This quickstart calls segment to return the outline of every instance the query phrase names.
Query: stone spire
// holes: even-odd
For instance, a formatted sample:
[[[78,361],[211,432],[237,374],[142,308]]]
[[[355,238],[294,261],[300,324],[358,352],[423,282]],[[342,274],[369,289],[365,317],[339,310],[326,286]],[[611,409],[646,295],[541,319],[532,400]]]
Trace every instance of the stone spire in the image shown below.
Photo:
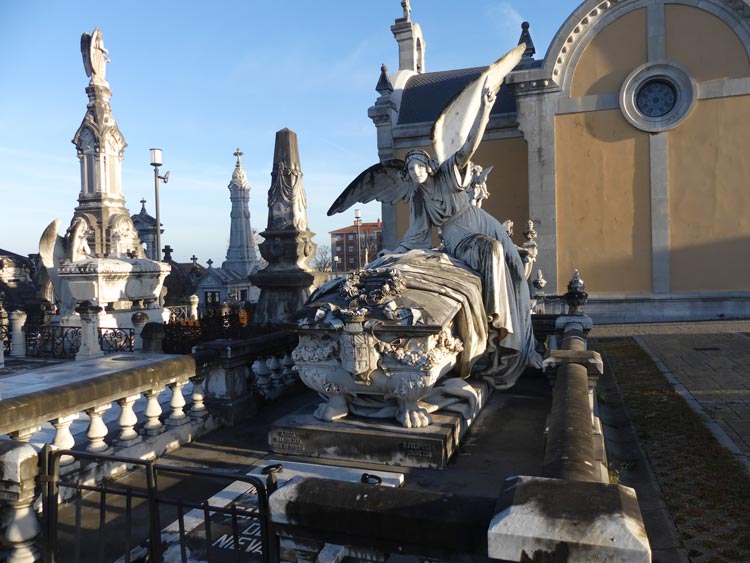
[[[309,295],[310,290],[323,281],[320,273],[313,271],[309,264],[310,259],[314,256],[316,247],[312,240],[313,234],[307,225],[306,197],[303,184],[297,137],[293,131],[285,128],[276,134],[271,186],[268,193],[269,214],[267,228],[261,235],[264,239],[260,246],[260,253],[269,265],[251,277],[251,282],[261,289],[259,300],[253,323],[263,325],[282,322],[292,313],[300,309]]]
[[[234,270],[245,277],[257,271],[259,263],[257,247],[254,240],[250,221],[249,196],[251,188],[241,162],[242,151],[238,148],[234,155],[237,158],[231,181],[228,186],[232,206],[231,210],[230,239],[226,259],[222,264],[222,268]]]
[[[125,203],[122,191],[122,161],[127,144],[113,116],[110,104],[112,93],[105,77],[106,65],[109,61],[101,31],[97,27],[92,34],[84,33],[81,40],[84,68],[91,80],[85,90],[89,99],[85,116],[73,139],[81,165],[81,188],[78,198],[79,205],[75,209],[74,218],[81,217],[86,221],[89,232],[89,245],[94,255],[103,257],[116,250],[112,238],[115,234],[121,249],[142,253],[142,248]]]

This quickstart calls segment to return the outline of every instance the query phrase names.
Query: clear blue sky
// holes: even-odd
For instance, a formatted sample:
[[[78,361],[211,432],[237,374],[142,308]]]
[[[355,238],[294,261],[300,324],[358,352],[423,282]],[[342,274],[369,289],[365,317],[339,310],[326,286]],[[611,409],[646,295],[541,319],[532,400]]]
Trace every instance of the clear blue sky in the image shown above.
[[[202,262],[224,260],[229,234],[229,184],[238,145],[244,152],[243,163],[252,186],[250,210],[252,226],[262,232],[267,222],[266,206],[275,132],[287,126],[298,133],[310,225],[319,244],[329,244],[327,232],[351,223],[352,211],[329,219],[324,213],[335,198],[358,173],[377,161],[375,129],[366,112],[378,96],[374,90],[381,62],[396,70],[398,49],[389,27],[402,13],[399,0],[249,0],[229,2],[151,1],[109,2],[87,1],[0,0],[0,247],[21,254],[37,252],[40,233],[56,217],[67,227],[80,191],[79,164],[71,140],[85,113],[87,83],[79,47],[81,33],[101,27],[111,60],[106,75],[113,91],[112,110],[128,144],[123,165],[123,191],[131,214],[139,211],[142,196],[153,215],[153,170],[149,164],[149,147],[161,147],[171,180],[161,191],[162,243],[173,246],[177,260],[186,261],[194,252]],[[486,65],[517,44],[521,21],[528,20],[540,59],[558,28],[578,5],[579,0],[412,0],[412,19],[421,24],[426,43],[426,71]],[[371,204],[362,209],[365,222],[379,218],[379,205]]]

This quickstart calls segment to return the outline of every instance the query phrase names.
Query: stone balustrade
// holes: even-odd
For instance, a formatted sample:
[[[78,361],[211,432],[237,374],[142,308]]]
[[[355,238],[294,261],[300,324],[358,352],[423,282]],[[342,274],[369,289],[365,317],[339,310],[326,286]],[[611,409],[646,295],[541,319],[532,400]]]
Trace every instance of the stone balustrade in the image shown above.
[[[209,367],[216,361],[216,354],[204,352],[195,355],[174,357],[160,356],[122,355],[100,362],[93,360],[86,366],[94,372],[93,376],[56,384],[52,381],[48,383],[34,383],[30,392],[5,394],[0,403],[0,433],[20,442],[30,442],[42,427],[48,423],[55,429],[51,444],[62,449],[84,448],[90,452],[103,453],[131,448],[136,444],[161,434],[166,430],[197,420],[204,426],[208,413],[205,403],[204,382]],[[81,412],[89,419],[85,437],[72,435],[71,425],[81,418]],[[141,416],[141,424],[134,410],[134,404],[143,396],[146,400],[146,406]],[[119,407],[119,416],[105,424],[105,416],[115,404]],[[166,413],[158,398],[168,391],[170,397]],[[148,444],[139,449],[153,448],[156,456],[162,453],[157,444]],[[44,370],[34,371],[33,377],[36,382],[44,379]],[[185,413],[187,402],[184,392],[189,389],[190,408]],[[6,377],[5,386],[12,389],[13,380]],[[125,367],[113,371],[112,366],[116,362]],[[23,373],[11,378],[23,378]]]
[[[100,455],[100,462],[84,462],[67,455],[61,457],[60,473],[69,478],[98,482],[126,470],[122,463],[106,461],[108,456],[138,458],[155,457],[221,425],[232,425],[256,413],[258,402],[279,397],[296,379],[290,352],[296,341],[296,335],[276,333],[242,341],[216,341],[199,346],[193,354],[184,356],[156,354],[118,354],[11,375],[3,379],[4,392],[0,401],[0,434],[12,439],[0,442],[0,562],[38,561],[40,554],[38,546],[39,526],[33,508],[38,461],[35,447],[48,442],[55,449],[84,451]],[[261,375],[251,372],[251,363]],[[144,341],[154,335],[144,334]]]

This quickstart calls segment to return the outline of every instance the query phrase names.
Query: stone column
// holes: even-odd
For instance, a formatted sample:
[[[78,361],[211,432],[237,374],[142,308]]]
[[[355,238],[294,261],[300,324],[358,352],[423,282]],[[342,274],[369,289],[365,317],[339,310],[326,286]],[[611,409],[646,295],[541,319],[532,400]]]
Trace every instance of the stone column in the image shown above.
[[[23,311],[19,310],[15,310],[10,313],[9,316],[11,327],[11,355],[18,357],[25,357],[27,352],[26,347],[26,342],[24,333],[22,329],[25,324],[28,315]]]
[[[139,311],[133,314],[131,318],[134,329],[134,350],[139,351],[143,351],[144,346],[143,343],[142,332],[149,319],[147,314]]]
[[[78,352],[76,355],[76,360],[82,360],[103,355],[99,342],[99,313],[102,309],[88,301],[84,301],[76,308],[76,312],[79,313],[81,320],[81,344]]]
[[[554,119],[559,93],[554,91],[548,80],[521,82],[515,85],[515,90],[518,106],[517,118],[528,148],[529,214],[535,225],[538,246],[537,267],[547,273],[550,278],[548,292],[556,293],[558,280],[557,260],[556,196],[555,150]]]
[[[38,460],[36,452],[30,445],[11,441],[0,441],[0,511],[6,516],[0,524],[8,523],[2,531],[3,540],[0,544],[0,560],[5,556],[7,563],[32,563],[41,559],[36,542],[40,532],[40,526],[32,506],[35,499],[35,484],[38,473]]]

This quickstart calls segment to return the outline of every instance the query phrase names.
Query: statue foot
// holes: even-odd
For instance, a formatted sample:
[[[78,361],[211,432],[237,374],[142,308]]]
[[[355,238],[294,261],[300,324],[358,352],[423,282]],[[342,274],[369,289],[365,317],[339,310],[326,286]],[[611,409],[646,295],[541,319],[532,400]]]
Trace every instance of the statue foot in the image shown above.
[[[327,401],[319,405],[314,414],[314,417],[320,420],[327,421],[329,422],[341,419],[347,416],[349,411],[346,399],[343,395],[336,395],[328,398]]]
[[[402,404],[399,409],[396,416],[397,420],[406,428],[420,428],[428,426],[431,424],[431,417],[425,409],[421,408],[414,404]]]

